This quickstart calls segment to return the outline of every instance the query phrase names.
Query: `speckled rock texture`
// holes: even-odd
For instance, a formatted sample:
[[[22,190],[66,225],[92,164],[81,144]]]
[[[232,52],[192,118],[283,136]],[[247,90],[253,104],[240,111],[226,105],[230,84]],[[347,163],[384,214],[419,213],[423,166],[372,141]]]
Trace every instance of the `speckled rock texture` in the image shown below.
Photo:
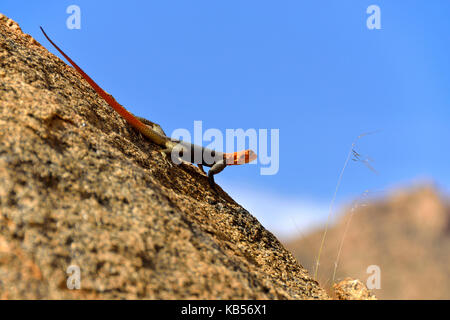
[[[1,15],[0,27],[0,298],[5,299],[328,299],[327,294],[270,232],[264,229],[256,219],[219,188],[217,194],[212,192],[204,175],[195,167],[189,164],[175,165],[154,150],[159,149],[133,129],[101,99],[75,71],[22,31],[15,22]],[[81,290],[67,289],[67,268],[73,265],[81,269]]]
[[[371,291],[367,289],[366,285],[359,280],[354,279],[350,278],[346,278],[346,279],[339,282],[333,285],[334,290],[336,297],[340,300],[377,300],[375,295]]]

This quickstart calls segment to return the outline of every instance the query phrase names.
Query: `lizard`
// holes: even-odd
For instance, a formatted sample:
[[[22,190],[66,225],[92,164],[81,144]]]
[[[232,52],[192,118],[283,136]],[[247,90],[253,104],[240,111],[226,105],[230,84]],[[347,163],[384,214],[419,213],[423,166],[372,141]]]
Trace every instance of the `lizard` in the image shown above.
[[[205,175],[204,166],[210,168],[207,174],[209,183],[214,190],[215,184],[214,176],[224,170],[227,166],[247,164],[257,159],[256,153],[252,150],[247,150],[231,153],[227,153],[221,152],[180,140],[171,138],[165,135],[164,131],[157,125],[143,118],[136,117],[132,114],[116,101],[112,95],[110,95],[105,91],[90,77],[67,55],[51,40],[42,27],[39,27],[46,38],[55,48],[75,69],[87,82],[103,100],[133,127],[152,142],[163,148],[159,151],[165,155],[172,155],[172,161],[177,159],[196,164]]]

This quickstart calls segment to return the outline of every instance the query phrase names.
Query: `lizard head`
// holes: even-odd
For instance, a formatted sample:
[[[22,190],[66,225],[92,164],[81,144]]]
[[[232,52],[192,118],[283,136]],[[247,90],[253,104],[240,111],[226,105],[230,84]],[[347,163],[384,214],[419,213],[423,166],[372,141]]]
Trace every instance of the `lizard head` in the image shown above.
[[[243,151],[232,153],[225,154],[226,162],[227,165],[240,165],[249,163],[257,159],[257,154],[252,150],[246,150],[244,151]]]

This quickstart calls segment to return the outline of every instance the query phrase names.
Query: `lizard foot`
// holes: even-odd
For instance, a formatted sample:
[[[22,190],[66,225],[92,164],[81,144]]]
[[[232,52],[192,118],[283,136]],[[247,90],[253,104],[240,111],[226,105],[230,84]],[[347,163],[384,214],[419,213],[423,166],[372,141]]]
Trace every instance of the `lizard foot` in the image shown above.
[[[197,165],[201,171],[202,173],[206,175],[206,173],[203,166],[204,165],[198,164]]]
[[[213,175],[209,175],[208,178],[208,182],[210,186],[214,193],[218,194],[217,186],[214,180],[214,176]]]
[[[161,155],[163,159],[167,160],[167,154],[166,150],[155,150],[151,152],[151,154],[154,158],[155,157],[159,155]],[[171,161],[168,161],[168,164],[170,168],[173,168],[173,165]]]

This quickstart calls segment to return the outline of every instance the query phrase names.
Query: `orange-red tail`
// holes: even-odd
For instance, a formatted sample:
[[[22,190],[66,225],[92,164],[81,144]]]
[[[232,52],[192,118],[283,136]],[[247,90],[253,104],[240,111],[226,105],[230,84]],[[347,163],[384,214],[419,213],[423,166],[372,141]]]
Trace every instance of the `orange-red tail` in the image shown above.
[[[152,132],[149,132],[149,128],[135,117],[117,102],[112,96],[107,93],[93,80],[68,56],[51,40],[42,27],[40,28],[46,38],[69,62],[80,74],[92,87],[108,104],[124,118],[127,122],[138,130],[145,135],[153,140],[158,140],[158,137],[154,136]],[[159,143],[164,141],[154,141],[155,143]]]

